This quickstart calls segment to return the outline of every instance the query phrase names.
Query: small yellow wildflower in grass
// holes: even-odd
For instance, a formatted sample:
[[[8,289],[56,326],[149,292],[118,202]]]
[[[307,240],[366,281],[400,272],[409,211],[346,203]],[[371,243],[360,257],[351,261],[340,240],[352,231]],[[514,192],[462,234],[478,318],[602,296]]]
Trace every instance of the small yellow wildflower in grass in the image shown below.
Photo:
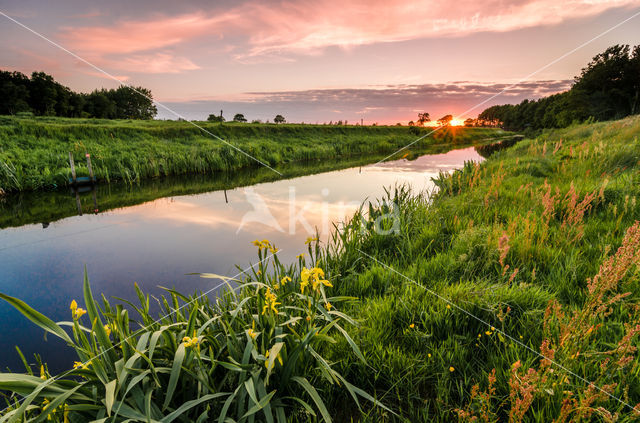
[[[256,240],[252,242],[253,245],[257,247],[261,247],[262,244],[261,243],[259,240]]]
[[[495,331],[495,327],[491,326],[491,331]]]
[[[73,365],[73,368],[76,369],[80,368],[82,369],[86,369],[88,368],[88,364],[83,363],[78,361],[75,361]]]
[[[308,245],[312,243],[313,242],[317,242],[318,240],[318,238],[316,237],[308,237],[305,242],[306,245]]]
[[[305,254],[303,253],[300,254],[295,257],[298,259],[303,259]]]
[[[333,307],[331,303],[330,302],[326,302],[326,306],[325,304],[327,310],[330,311],[331,311],[331,310]]]
[[[266,314],[267,311],[270,310],[274,312],[276,314],[278,314],[278,310],[277,310],[276,306],[282,304],[276,301],[277,298],[275,294],[272,293],[270,288],[267,288],[267,290],[265,294],[265,305],[263,306],[262,315]]]
[[[451,309],[451,307],[448,303],[446,306],[447,309]]]
[[[104,324],[104,329],[108,337],[109,335],[110,337],[111,331],[110,325],[106,324],[105,326]]]
[[[301,294],[302,293],[304,293],[304,290],[309,284],[308,278],[305,282],[304,278],[300,283]]]
[[[291,277],[287,276],[286,276],[281,279],[280,284],[284,286],[287,282],[291,282],[292,281]]]
[[[412,329],[415,327],[415,323],[414,325],[413,323],[409,325],[409,328]]]
[[[183,337],[183,344],[186,348],[195,347],[198,349],[201,342],[199,338],[195,336],[195,332],[193,337],[189,337],[187,336]]]
[[[40,369],[40,377],[42,380],[46,380],[47,379],[43,364],[42,366],[41,364]]]
[[[311,317],[310,316],[306,316],[306,320],[309,321],[311,321]]]
[[[449,369],[450,372],[454,372],[455,370],[456,369],[452,366],[450,366]]]
[[[428,358],[431,358],[432,354],[431,356],[431,353],[429,353],[427,354]]]
[[[518,337],[521,339],[523,339],[523,336],[521,335]]]
[[[258,333],[253,330],[251,328],[247,330],[247,334],[253,339],[255,340],[258,334]]]
[[[305,288],[310,282],[313,290],[317,290],[320,284],[329,287],[334,287],[329,281],[324,279],[325,275],[324,271],[320,268],[316,267],[310,269],[303,267],[301,274],[301,281],[302,279],[301,288],[303,284]],[[302,288],[302,292],[305,290]]]
[[[78,307],[77,302],[73,299],[70,305],[70,309],[72,313],[72,316],[74,319],[78,319],[88,312],[82,308]]]

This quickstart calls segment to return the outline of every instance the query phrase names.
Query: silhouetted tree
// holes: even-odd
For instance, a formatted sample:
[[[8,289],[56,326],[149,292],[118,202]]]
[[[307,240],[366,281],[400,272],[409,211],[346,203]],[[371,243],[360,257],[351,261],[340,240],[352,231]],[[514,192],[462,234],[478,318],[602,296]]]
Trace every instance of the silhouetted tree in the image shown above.
[[[286,121],[284,117],[282,115],[278,114],[279,115],[276,115],[274,119],[274,123],[278,124],[283,123],[287,122]]]
[[[448,114],[437,120],[438,124],[441,126],[448,126],[453,119],[453,116],[449,114]]]
[[[243,114],[237,113],[239,114],[235,114],[233,120],[235,122],[247,122],[247,120]]]
[[[418,117],[417,124],[420,126],[424,126],[424,124],[430,121],[430,114],[426,112],[424,113],[418,113]]]
[[[207,121],[212,122],[217,122],[221,123],[225,121],[225,119],[222,115],[218,115],[210,114],[207,119]]]

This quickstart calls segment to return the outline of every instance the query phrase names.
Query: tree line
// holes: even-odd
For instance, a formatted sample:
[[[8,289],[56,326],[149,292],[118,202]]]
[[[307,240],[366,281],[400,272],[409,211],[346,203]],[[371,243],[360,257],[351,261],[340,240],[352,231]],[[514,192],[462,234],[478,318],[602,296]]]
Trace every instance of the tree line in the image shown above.
[[[640,45],[632,48],[628,45],[615,45],[596,55],[574,80],[574,84],[568,91],[535,100],[525,100],[516,105],[508,104],[492,106],[480,113],[474,126],[500,126],[505,129],[517,131],[567,127],[575,122],[581,122],[591,119],[596,121],[618,119],[631,115],[640,113]]]
[[[78,93],[55,81],[53,77],[43,72],[33,72],[30,78],[20,72],[0,71],[0,115],[31,114],[41,116],[77,117],[88,118],[123,119],[152,119],[157,113],[157,109],[153,103],[151,90],[141,87],[135,87],[121,86],[116,89],[105,89],[95,90],[90,93]]]

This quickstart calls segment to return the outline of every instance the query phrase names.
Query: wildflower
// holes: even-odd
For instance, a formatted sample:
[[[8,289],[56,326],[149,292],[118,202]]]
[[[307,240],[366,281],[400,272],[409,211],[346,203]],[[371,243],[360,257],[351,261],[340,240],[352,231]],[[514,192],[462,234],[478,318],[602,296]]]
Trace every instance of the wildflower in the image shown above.
[[[303,253],[300,254],[295,257],[298,259],[303,259],[305,254]]]
[[[80,368],[82,369],[86,369],[88,368],[87,364],[77,361],[75,361],[73,365],[73,368],[76,369]]]
[[[310,316],[306,316],[306,320],[309,321],[311,321],[311,317]]]
[[[85,314],[86,314],[86,310],[82,309],[83,308],[78,307],[77,302],[73,299],[70,305],[70,309],[72,313],[72,317],[75,319],[79,319],[81,317]]]
[[[331,303],[330,302],[326,302],[326,306],[325,304],[327,310],[330,311],[331,311],[331,310],[333,307]]]
[[[308,245],[312,243],[313,242],[317,242],[318,240],[318,238],[316,237],[308,237],[305,242],[306,245]]]
[[[521,339],[523,339],[523,336],[521,335],[518,337]]]
[[[104,329],[108,337],[109,335],[110,337],[111,331],[110,325],[106,324],[105,326],[104,324]]]
[[[201,341],[196,335],[194,330],[194,337],[189,337],[187,336],[183,337],[183,345],[187,348],[192,347],[196,347],[199,351],[199,346],[201,342]]]
[[[491,331],[495,331],[495,327],[491,326]]]
[[[253,245],[257,247],[261,247],[262,245],[260,241],[258,240],[256,240],[252,242]]]
[[[324,279],[325,275],[324,271],[320,268],[316,267],[310,269],[303,267],[301,274],[302,283],[301,284],[301,289],[303,293],[305,287],[310,283],[312,284],[312,289],[317,290],[318,286],[321,284],[328,287],[334,287],[329,281]]]
[[[292,281],[291,277],[287,276],[286,276],[282,278],[280,282],[282,286],[283,285],[284,286],[287,282],[291,282]]]
[[[482,335],[479,333],[477,337],[480,338],[481,338]]]
[[[253,330],[251,328],[247,330],[247,334],[253,339],[255,340],[258,334],[258,333]]]
[[[276,306],[282,303],[276,302],[276,295],[271,292],[270,288],[267,288],[267,290],[265,294],[265,304],[263,308],[262,314],[264,315],[268,310],[272,310],[275,314],[279,314],[278,313]]]
[[[301,293],[305,293],[304,292],[305,287],[309,285],[309,283],[308,279],[306,280],[303,279],[300,284]]]
[[[431,353],[429,353],[427,354],[428,358],[431,358]]]
[[[450,372],[454,372],[455,370],[456,369],[452,366],[450,366],[449,369]]]
[[[448,303],[446,306],[446,309],[451,309],[451,307]]]
[[[409,328],[412,329],[415,327],[415,323],[414,325],[413,323],[409,325]]]
[[[280,286],[279,284],[275,284],[274,287],[275,290],[277,290],[281,287]]]
[[[46,380],[47,379],[44,367],[42,364],[40,367],[40,377],[42,380]]]
[[[487,336],[492,335],[492,332],[490,331],[486,331],[485,333]]]

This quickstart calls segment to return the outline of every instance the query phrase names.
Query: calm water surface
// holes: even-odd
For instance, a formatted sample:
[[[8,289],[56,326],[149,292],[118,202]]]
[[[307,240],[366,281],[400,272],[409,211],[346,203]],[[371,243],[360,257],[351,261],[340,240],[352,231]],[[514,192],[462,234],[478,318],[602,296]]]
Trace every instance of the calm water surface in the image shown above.
[[[481,161],[481,157],[473,147],[432,155],[425,155],[411,161],[401,160],[316,174],[229,190],[167,197],[94,214],[92,193],[81,194],[83,215],[63,218],[54,222],[32,224],[0,230],[0,292],[20,298],[55,321],[70,320],[69,304],[72,299],[82,300],[83,269],[86,264],[94,294],[104,293],[106,297],[137,298],[133,286],[134,281],[147,293],[162,294],[158,286],[174,287],[183,292],[205,291],[220,282],[186,274],[197,272],[208,272],[232,276],[238,273],[235,264],[244,265],[257,260],[252,240],[267,238],[281,248],[280,258],[290,260],[305,249],[304,240],[317,229],[325,240],[332,222],[339,222],[353,213],[363,201],[376,199],[384,193],[383,188],[406,182],[418,190],[433,188],[431,178],[460,167],[468,160]],[[68,369],[75,358],[63,344],[52,336],[44,340],[42,331],[4,302],[0,302],[0,369],[22,371],[23,367],[14,346],[18,344],[30,363],[35,352],[40,353],[53,373]],[[47,207],[47,193],[40,201],[14,207],[12,212],[30,215],[38,207]],[[95,201],[98,206],[119,193],[98,190]],[[72,210],[76,204],[75,198],[70,195],[62,198]]]

